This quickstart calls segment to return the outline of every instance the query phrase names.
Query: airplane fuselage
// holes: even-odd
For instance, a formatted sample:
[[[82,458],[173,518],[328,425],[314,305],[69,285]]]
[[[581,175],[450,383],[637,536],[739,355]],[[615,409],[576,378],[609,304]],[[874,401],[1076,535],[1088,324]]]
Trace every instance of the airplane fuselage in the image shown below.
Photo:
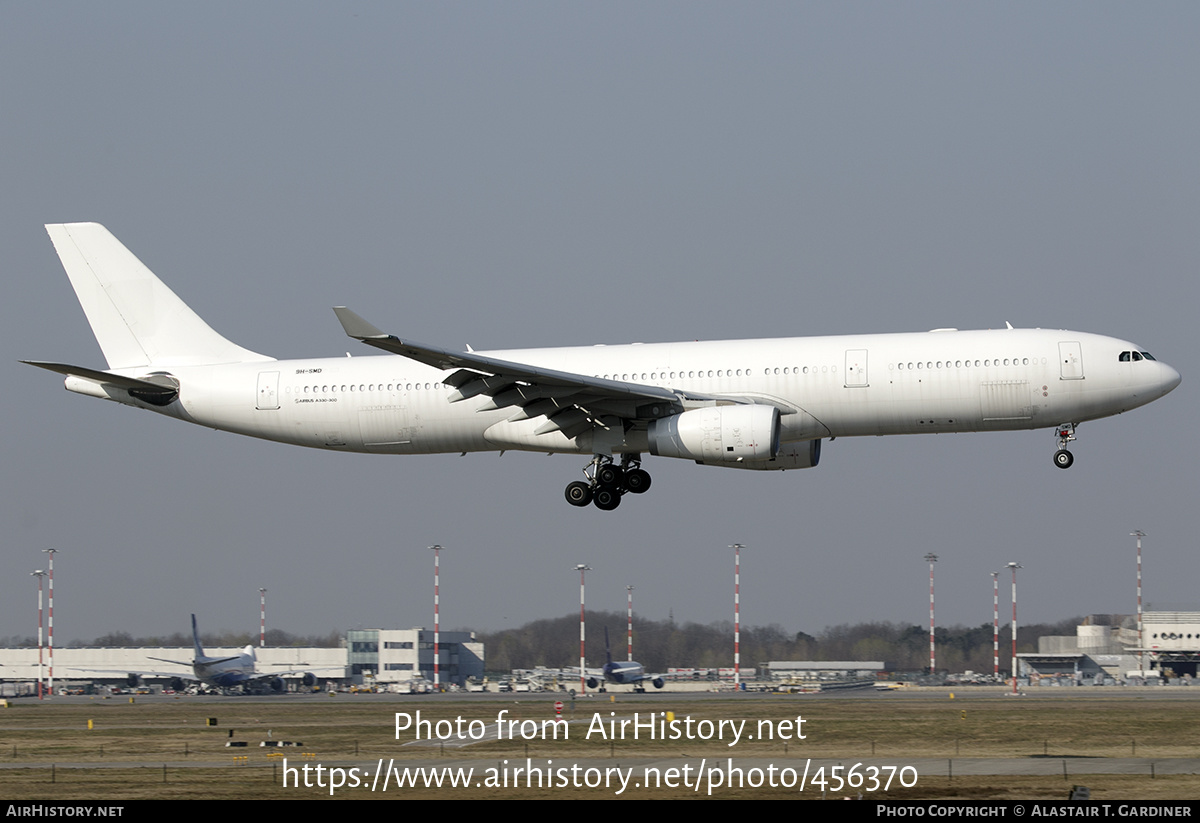
[[[198,658],[193,663],[193,671],[196,678],[208,686],[223,689],[231,689],[245,686],[256,678],[256,663],[251,648],[232,659],[216,659]]]
[[[603,672],[605,680],[610,683],[619,684],[638,684],[644,679],[645,673],[644,666],[631,660],[625,662],[611,662],[605,665]]]
[[[489,356],[604,378],[740,398],[753,398],[792,412],[782,414],[780,440],[789,444],[829,437],[1032,429],[1111,416],[1144,405],[1170,391],[1180,379],[1172,367],[1151,359],[1121,360],[1121,353],[1140,351],[1134,344],[1114,338],[1072,331],[1004,329],[822,337],[625,345],[488,352]],[[491,451],[506,449],[591,454],[590,432],[571,439],[556,431],[537,435],[537,419],[511,421],[512,409],[494,408],[486,396],[450,403],[444,371],[395,355],[165,367],[180,383],[179,401],[159,408],[114,390],[108,393],[114,399],[210,427],[266,439],[324,449],[397,454]],[[632,428],[611,448],[613,452],[649,451],[645,429]]]

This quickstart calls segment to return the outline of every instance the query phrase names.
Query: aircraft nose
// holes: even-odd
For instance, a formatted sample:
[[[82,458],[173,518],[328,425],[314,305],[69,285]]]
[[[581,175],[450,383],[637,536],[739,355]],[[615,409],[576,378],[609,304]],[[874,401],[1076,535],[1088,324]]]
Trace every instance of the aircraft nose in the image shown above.
[[[1159,384],[1162,394],[1164,395],[1175,389],[1181,383],[1181,376],[1177,370],[1170,366],[1160,361],[1160,365],[1162,373]]]

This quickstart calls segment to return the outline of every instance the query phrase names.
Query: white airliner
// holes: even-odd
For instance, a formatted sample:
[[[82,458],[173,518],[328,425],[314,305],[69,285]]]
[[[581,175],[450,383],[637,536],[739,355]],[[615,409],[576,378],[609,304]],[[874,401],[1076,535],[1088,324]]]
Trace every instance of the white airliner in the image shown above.
[[[285,676],[299,675],[304,686],[311,687],[316,684],[317,678],[314,673],[305,671],[285,671],[273,673],[258,673],[256,667],[257,661],[254,647],[248,644],[239,654],[222,657],[210,657],[205,654],[199,638],[195,614],[191,615],[194,647],[194,658],[190,661],[179,661],[149,657],[153,660],[191,668],[192,675],[176,672],[145,671],[127,673],[131,685],[135,685],[143,677],[166,678],[173,689],[182,690],[186,682],[199,682],[211,688],[226,692],[237,690],[247,693],[254,692],[268,692],[281,693],[286,691]],[[98,672],[103,670],[91,669],[86,671]]]
[[[1131,342],[1089,333],[1035,329],[961,331],[624,345],[461,353],[386,335],[345,307],[334,309],[347,335],[397,356],[279,360],[241,348],[214,331],[102,226],[90,222],[46,226],[108,364],[108,370],[24,361],[66,375],[66,389],[235,433],[328,450],[396,454],[519,450],[590,455],[584,479],[566,486],[568,503],[614,510],[626,493],[644,493],[651,477],[641,466],[643,454],[688,459],[704,465],[761,470],[803,469],[818,465],[822,439],[855,436],[1055,428],[1055,466],[1066,469],[1074,460],[1066,447],[1081,422],[1115,415],[1157,400],[1180,384],[1180,373]]]
[[[662,689],[666,683],[661,675],[647,674],[643,665],[633,660],[613,662],[609,640],[609,636],[607,626],[605,630],[606,654],[606,663],[601,671],[589,677],[587,681],[588,688],[595,689],[599,686],[601,682],[624,685],[633,685],[636,692],[645,692],[644,683],[648,681],[657,689]]]

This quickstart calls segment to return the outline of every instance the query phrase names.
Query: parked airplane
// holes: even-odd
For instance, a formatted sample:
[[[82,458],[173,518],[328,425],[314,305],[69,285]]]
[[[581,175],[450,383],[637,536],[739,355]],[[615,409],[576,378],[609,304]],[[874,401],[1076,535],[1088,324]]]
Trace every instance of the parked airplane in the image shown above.
[[[107,371],[49,362],[23,361],[66,375],[66,389],[235,433],[322,449],[397,454],[520,450],[591,455],[582,480],[565,487],[568,503],[615,510],[625,493],[644,494],[652,478],[641,466],[643,453],[692,460],[700,464],[758,470],[802,469],[818,465],[823,438],[877,435],[1055,428],[1054,464],[1065,469],[1074,463],[1067,447],[1080,423],[1122,413],[1164,396],[1180,383],[1180,373],[1133,343],[1094,334],[1042,329],[961,331],[603,346],[460,353],[387,335],[345,307],[334,309],[348,336],[399,357],[278,360],[242,348],[215,332],[102,226],[90,222],[46,226],[109,366]]]
[[[647,680],[657,689],[662,689],[664,685],[663,676],[646,674],[644,665],[633,661],[614,662],[612,657],[607,626],[605,630],[606,652],[606,663],[599,677],[593,676],[588,678],[587,683],[588,688],[595,689],[600,685],[601,679],[607,683],[625,685],[633,685],[636,691],[641,692],[645,690],[643,685]]]
[[[163,672],[149,671],[128,673],[129,684],[134,685],[143,677],[166,678],[173,689],[182,690],[188,682],[196,682],[221,691],[240,690],[244,692],[268,692],[282,693],[287,689],[283,677],[299,674],[303,685],[310,688],[316,684],[318,678],[311,672],[288,671],[273,673],[257,673],[256,668],[257,661],[254,647],[248,644],[239,654],[223,657],[210,657],[205,654],[198,635],[196,616],[191,614],[194,648],[194,657],[190,662],[151,657],[147,659],[191,668],[193,675],[176,672]]]

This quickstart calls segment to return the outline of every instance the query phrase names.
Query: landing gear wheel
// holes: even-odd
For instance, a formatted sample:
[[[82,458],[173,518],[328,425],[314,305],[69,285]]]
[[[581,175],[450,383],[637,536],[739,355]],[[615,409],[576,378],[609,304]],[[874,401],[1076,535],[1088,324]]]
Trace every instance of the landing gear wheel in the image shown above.
[[[625,487],[630,493],[641,494],[645,492],[650,488],[651,480],[650,474],[641,468],[625,471]]]
[[[595,479],[600,486],[615,489],[619,489],[622,485],[625,473],[617,466],[610,464],[599,466],[596,472]]]
[[[620,505],[621,499],[621,494],[617,490],[604,487],[600,487],[595,490],[592,501],[597,508],[604,511],[609,511],[614,510]]]
[[[581,507],[586,506],[593,500],[593,494],[591,488],[587,483],[580,481],[576,481],[568,484],[565,490],[565,495],[567,502],[574,506]]]
[[[1057,467],[1063,469],[1071,468],[1074,459],[1072,453],[1065,449],[1060,449],[1054,453],[1054,462]]]

